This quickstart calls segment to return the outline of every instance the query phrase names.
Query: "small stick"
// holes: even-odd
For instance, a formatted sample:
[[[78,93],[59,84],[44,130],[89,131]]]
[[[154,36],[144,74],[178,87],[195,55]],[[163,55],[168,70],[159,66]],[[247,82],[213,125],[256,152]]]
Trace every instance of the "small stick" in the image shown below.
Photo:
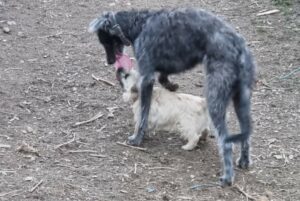
[[[272,89],[272,87],[263,80],[258,80],[258,83],[260,83],[264,86],[270,89]]]
[[[68,153],[97,153],[97,151],[91,150],[69,150]]]
[[[4,175],[6,175],[8,173],[16,173],[16,171],[14,170],[0,170],[0,173]]]
[[[100,81],[110,86],[115,86],[115,84],[111,82],[101,78],[97,77],[96,76],[92,74],[92,78],[96,80],[96,81]]]
[[[212,183],[214,184],[197,184],[190,187],[190,189],[204,189],[212,187],[222,186],[221,185],[217,183]]]
[[[137,163],[135,163],[134,168],[134,174],[138,173],[137,172]]]
[[[106,158],[107,156],[106,155],[96,154],[90,154],[90,156],[95,157],[102,158]]]
[[[100,111],[99,113],[95,115],[95,116],[88,120],[80,122],[77,122],[72,126],[75,127],[85,124],[92,122],[102,117],[103,115]]]
[[[0,137],[6,138],[8,141],[10,138],[10,137],[6,135],[0,135]]]
[[[58,145],[53,149],[57,149],[67,145],[75,141],[76,135],[77,134],[73,134],[73,138],[70,140],[64,143]]]
[[[151,170],[155,170],[166,169],[176,171],[178,170],[170,167],[152,167],[147,169]]]
[[[11,146],[7,144],[0,144],[0,148],[4,148],[8,149],[12,147]]]
[[[300,72],[300,67],[298,68],[297,68],[286,74],[278,78],[281,79],[285,79],[298,72]]]
[[[280,10],[276,9],[272,10],[271,10],[263,12],[257,14],[257,16],[261,16],[273,14],[280,12]]]
[[[247,199],[255,201],[256,199],[255,198],[244,191],[237,185],[233,186],[233,188],[234,188],[246,197]]]
[[[43,182],[43,180],[42,180],[39,182],[29,190],[30,193],[34,192]]]
[[[3,71],[16,70],[23,70],[23,68],[8,68]]]
[[[119,142],[116,142],[116,144],[131,148],[136,149],[141,151],[145,151],[148,149],[145,148],[133,146],[123,143]]]

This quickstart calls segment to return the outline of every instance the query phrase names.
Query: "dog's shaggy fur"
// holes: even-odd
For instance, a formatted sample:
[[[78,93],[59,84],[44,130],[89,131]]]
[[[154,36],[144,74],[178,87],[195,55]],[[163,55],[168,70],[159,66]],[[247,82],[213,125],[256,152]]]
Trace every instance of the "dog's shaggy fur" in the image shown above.
[[[206,102],[204,98],[188,94],[171,92],[163,88],[154,87],[152,97],[148,121],[148,130],[179,131],[182,138],[188,141],[186,145],[182,146],[182,149],[187,150],[192,150],[197,146],[199,139],[206,140],[210,128],[209,123],[210,122]],[[140,108],[140,103],[137,84],[139,79],[139,75],[137,71],[133,69],[127,72],[123,69],[117,70],[117,76],[123,88],[123,100],[130,103],[134,114],[135,130],[134,135],[138,135]]]
[[[210,116],[213,124],[217,131],[223,163],[224,171],[221,181],[221,185],[231,185],[233,180],[232,142],[241,142],[241,154],[237,164],[241,168],[248,168],[250,161],[249,153],[250,145],[249,139],[252,131],[250,109],[250,102],[252,87],[255,77],[255,66],[250,52],[242,36],[222,20],[209,12],[195,9],[173,9],[175,10],[141,11],[132,10],[104,14],[90,24],[89,30],[97,33],[100,41],[106,51],[108,63],[113,64],[116,60],[116,55],[122,52],[124,45],[132,45],[138,65],[141,77],[139,86],[141,104],[138,133],[129,137],[129,144],[136,145],[140,144],[146,131],[150,108],[152,91],[155,79],[155,72],[159,72],[165,79],[170,74],[175,74],[192,68],[200,63],[204,64],[206,72],[206,97]],[[242,133],[229,136],[226,124],[226,109],[232,99]]]

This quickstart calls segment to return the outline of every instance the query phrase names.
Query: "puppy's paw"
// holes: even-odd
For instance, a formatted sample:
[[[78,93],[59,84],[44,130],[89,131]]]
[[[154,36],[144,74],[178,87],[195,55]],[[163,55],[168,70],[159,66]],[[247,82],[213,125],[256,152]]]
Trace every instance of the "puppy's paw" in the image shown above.
[[[139,146],[141,144],[142,140],[141,136],[140,138],[139,135],[134,134],[134,135],[129,136],[128,139],[127,143],[130,145],[137,146]]]
[[[240,157],[236,162],[237,166],[242,169],[248,169],[251,164],[250,161],[249,157]]]
[[[190,151],[194,149],[195,147],[196,146],[189,144],[185,144],[187,145],[184,145],[181,147],[183,150]]]
[[[225,175],[219,178],[221,179],[218,181],[220,181],[220,185],[223,187],[232,186],[233,182],[233,177],[227,176]]]

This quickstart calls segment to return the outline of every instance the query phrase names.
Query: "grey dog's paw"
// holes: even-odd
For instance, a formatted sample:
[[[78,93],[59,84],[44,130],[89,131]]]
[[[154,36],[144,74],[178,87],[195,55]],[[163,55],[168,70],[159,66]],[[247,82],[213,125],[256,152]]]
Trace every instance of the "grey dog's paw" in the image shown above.
[[[128,139],[127,143],[130,145],[139,146],[141,144],[142,140],[142,138],[137,135],[134,134],[134,135],[129,136]]]
[[[250,165],[250,161],[249,157],[242,157],[242,156],[236,161],[238,162],[236,162],[238,167],[242,169],[248,169]]]
[[[233,182],[233,177],[227,176],[223,175],[225,176],[220,177],[220,185],[223,187],[232,186]]]

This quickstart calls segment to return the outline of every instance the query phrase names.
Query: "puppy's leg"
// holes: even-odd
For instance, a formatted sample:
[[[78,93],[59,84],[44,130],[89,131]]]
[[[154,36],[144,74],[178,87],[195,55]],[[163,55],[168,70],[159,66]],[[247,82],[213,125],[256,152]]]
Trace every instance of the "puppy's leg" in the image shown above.
[[[202,132],[201,130],[201,134],[199,140],[204,141],[206,141],[209,133],[210,132],[208,128],[205,128]]]
[[[245,169],[249,167],[250,163],[250,156],[249,151],[250,147],[249,138],[252,130],[251,119],[250,110],[250,106],[251,90],[249,87],[245,86],[241,86],[239,91],[234,95],[233,100],[234,106],[240,126],[241,133],[246,137],[241,143],[241,150],[240,157],[237,162],[238,167]]]
[[[231,92],[233,87],[234,79],[232,76],[232,73],[227,73],[234,67],[231,65],[223,62],[213,61],[209,61],[207,68],[207,91],[206,89],[207,96],[207,102],[210,116],[217,133],[219,144],[219,152],[222,157],[223,161],[223,174],[220,180],[222,186],[232,185],[234,173],[233,171],[232,152],[232,143],[225,143],[226,138],[228,134],[225,118],[226,116],[226,109],[228,105],[229,101],[231,97]]]
[[[183,150],[189,150],[187,151],[192,150],[197,146],[197,145],[199,141],[200,136],[197,136],[195,133],[194,136],[189,138],[188,141],[189,142],[181,147]]]
[[[162,86],[170,91],[176,91],[179,87],[179,85],[175,83],[173,83],[169,80],[168,75],[161,73],[160,74],[158,80],[159,82]]]
[[[137,132],[136,132],[131,136],[128,139],[128,143],[132,145],[139,145],[142,141],[145,134],[146,128],[147,130],[148,118],[150,109],[153,87],[155,79],[154,74],[155,73],[142,76],[141,77],[140,94],[139,94],[141,102],[140,109],[140,113],[138,123],[138,127],[136,128]]]

